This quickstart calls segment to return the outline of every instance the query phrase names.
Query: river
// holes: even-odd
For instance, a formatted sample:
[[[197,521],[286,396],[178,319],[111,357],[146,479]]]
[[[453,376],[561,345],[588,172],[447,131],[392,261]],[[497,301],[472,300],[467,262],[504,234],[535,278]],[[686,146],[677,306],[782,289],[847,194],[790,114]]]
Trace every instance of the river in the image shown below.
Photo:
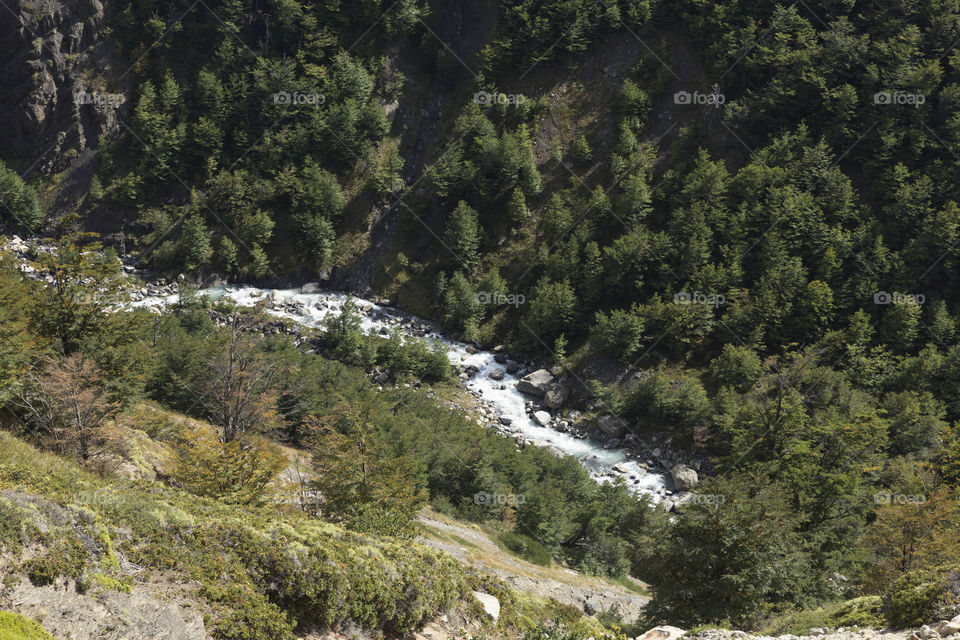
[[[527,373],[522,369],[515,374],[505,373],[502,380],[491,379],[489,375],[493,370],[506,368],[494,361],[495,353],[475,350],[468,345],[451,339],[433,330],[428,330],[422,335],[418,334],[414,337],[445,344],[451,362],[462,367],[475,366],[479,371],[471,378],[463,382],[463,386],[488,402],[497,416],[509,419],[510,424],[499,429],[509,431],[514,436],[521,435],[529,445],[554,447],[565,455],[573,456],[585,466],[595,480],[605,483],[621,476],[632,493],[649,496],[654,502],[668,495],[664,476],[647,470],[638,460],[630,459],[622,448],[604,449],[600,443],[539,425],[525,409],[527,403],[535,398],[520,392],[515,388],[521,374]],[[287,318],[305,326],[319,327],[328,315],[340,313],[347,294],[323,291],[304,293],[297,289],[269,290],[246,286],[204,288],[199,293],[215,300],[226,298],[241,306],[251,307],[269,297],[270,303],[264,308],[274,316]],[[363,330],[378,332],[384,328],[398,327],[405,329],[412,324],[423,327],[432,325],[414,317],[360,298],[353,297],[362,315]],[[176,301],[177,295],[161,298],[148,296],[132,304],[139,307],[161,307]]]

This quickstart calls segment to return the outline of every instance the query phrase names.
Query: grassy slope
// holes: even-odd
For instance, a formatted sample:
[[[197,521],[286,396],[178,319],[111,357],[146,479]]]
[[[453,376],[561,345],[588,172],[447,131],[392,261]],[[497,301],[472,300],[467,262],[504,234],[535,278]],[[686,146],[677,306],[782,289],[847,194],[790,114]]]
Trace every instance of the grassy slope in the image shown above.
[[[216,500],[200,498],[148,479],[101,478],[58,456],[45,453],[0,430],[0,549],[13,559],[5,579],[28,580],[38,585],[66,581],[81,590],[111,589],[125,592],[156,575],[172,576],[173,582],[197,584],[185,597],[201,596],[200,608],[208,614],[207,628],[216,638],[289,639],[296,627],[336,626],[347,621],[393,636],[416,628],[453,609],[475,618],[478,612],[468,590],[477,589],[497,595],[502,605],[501,620],[491,635],[509,635],[552,618],[587,637],[602,634],[605,629],[577,609],[533,594],[518,593],[485,571],[464,568],[451,556],[423,545],[361,535],[309,517],[278,504],[256,507],[224,504]],[[197,422],[151,405],[141,405],[118,426],[126,444],[124,457],[151,477],[149,470],[169,467],[164,445],[132,427],[143,426],[148,415],[166,422]],[[146,567],[147,572],[130,571],[130,566]]]

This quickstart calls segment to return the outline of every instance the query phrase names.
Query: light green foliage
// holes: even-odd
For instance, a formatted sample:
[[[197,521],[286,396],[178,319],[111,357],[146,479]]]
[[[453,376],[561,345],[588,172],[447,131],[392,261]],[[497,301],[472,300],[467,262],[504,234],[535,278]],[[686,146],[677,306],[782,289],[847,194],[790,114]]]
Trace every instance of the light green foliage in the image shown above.
[[[34,621],[14,613],[5,611],[0,611],[0,640],[53,640],[53,637],[42,628],[39,624]]]
[[[716,389],[729,385],[741,393],[748,391],[760,378],[763,372],[762,364],[758,356],[748,347],[726,344],[721,352],[711,363],[709,369],[709,380]]]

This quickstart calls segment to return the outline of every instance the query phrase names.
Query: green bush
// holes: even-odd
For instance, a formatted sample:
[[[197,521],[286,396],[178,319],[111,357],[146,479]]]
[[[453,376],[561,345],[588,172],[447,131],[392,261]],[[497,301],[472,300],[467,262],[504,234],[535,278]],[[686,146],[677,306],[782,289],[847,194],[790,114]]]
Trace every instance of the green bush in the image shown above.
[[[881,596],[871,595],[829,604],[812,609],[791,609],[786,612],[777,614],[760,626],[760,630],[764,635],[781,636],[786,634],[797,635],[806,635],[810,628],[818,627],[823,628],[855,627],[879,629],[887,626],[883,614],[882,600]]]
[[[0,545],[10,548],[17,549],[25,542],[35,537],[39,532],[35,523],[36,514],[27,507],[16,503],[7,497],[0,496]]]
[[[880,628],[885,625],[882,610],[882,597],[874,595],[851,599],[845,602],[829,616],[829,627],[863,627]]]
[[[936,619],[942,619],[949,608],[958,605],[957,571],[944,568],[917,570],[905,574],[893,582],[884,597],[885,613],[890,626],[896,628],[915,627]]]
[[[22,569],[34,586],[43,586],[52,584],[60,577],[72,578],[78,582],[82,580],[87,558],[87,553],[79,539],[71,535],[60,538],[54,546],[44,554],[26,561],[22,564]]]
[[[543,566],[550,566],[552,562],[552,555],[546,547],[530,537],[512,532],[504,532],[500,534],[499,539],[506,548],[531,563]]]

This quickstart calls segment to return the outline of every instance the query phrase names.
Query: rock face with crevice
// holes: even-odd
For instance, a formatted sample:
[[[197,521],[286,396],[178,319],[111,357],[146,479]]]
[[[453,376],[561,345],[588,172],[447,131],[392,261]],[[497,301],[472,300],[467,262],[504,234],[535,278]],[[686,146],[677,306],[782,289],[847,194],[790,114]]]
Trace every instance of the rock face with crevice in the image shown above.
[[[34,170],[50,173],[65,170],[86,152],[98,148],[102,139],[116,133],[120,126],[118,117],[129,108],[122,90],[108,85],[115,73],[110,54],[110,44],[102,37],[108,8],[102,0],[80,0],[73,2],[13,0],[0,14],[0,84],[5,88],[0,102],[3,118],[4,135],[0,137],[0,156],[18,162],[21,173]]]

